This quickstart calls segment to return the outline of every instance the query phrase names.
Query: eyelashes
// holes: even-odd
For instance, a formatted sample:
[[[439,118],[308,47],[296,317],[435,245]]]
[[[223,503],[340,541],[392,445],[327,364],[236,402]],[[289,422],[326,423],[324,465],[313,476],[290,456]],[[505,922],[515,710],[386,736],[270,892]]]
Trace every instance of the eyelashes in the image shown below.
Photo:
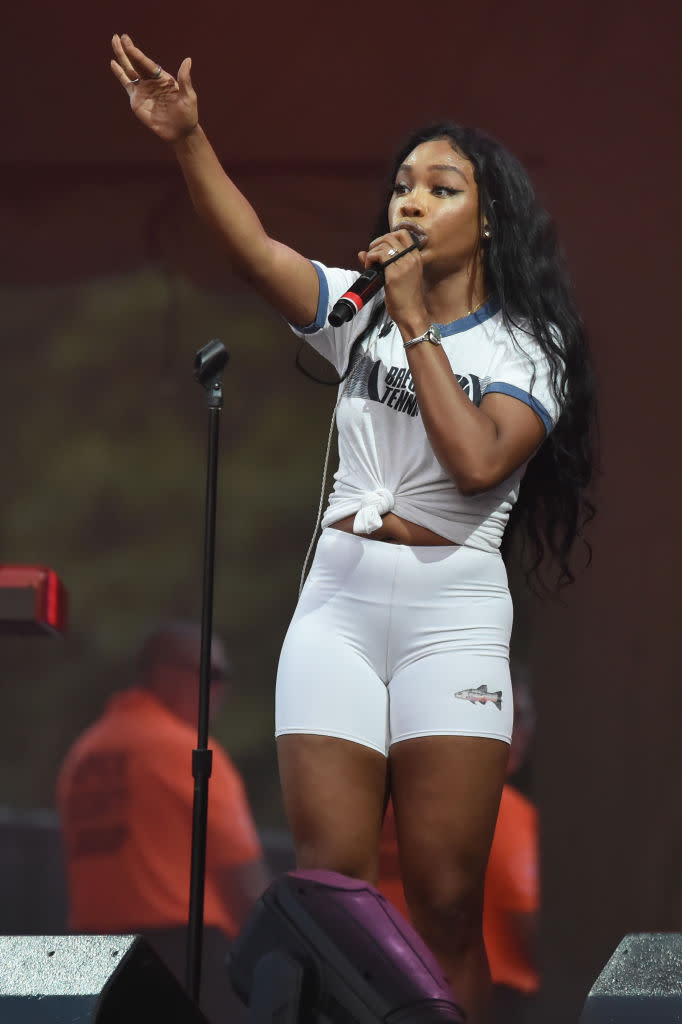
[[[430,190],[433,195],[450,197],[455,196],[464,190],[442,185],[433,185]],[[404,183],[395,183],[393,190],[393,196],[400,196],[405,195],[412,191],[410,186]]]

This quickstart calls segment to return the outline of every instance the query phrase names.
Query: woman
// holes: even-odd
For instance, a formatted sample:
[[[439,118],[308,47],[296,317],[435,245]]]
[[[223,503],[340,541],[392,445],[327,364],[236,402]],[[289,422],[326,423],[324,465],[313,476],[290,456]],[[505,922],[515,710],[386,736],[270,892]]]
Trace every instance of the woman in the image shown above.
[[[327,313],[357,274],[321,267],[267,236],[254,211],[225,173],[200,127],[187,58],[174,79],[125,37],[114,36],[112,69],[141,121],[173,146],[197,211],[221,238],[233,267],[338,369],[343,378],[338,405],[340,465],[316,556],[283,648],[278,671],[276,717],[281,782],[300,867],[321,867],[376,881],[379,837],[388,789],[393,797],[404,885],[413,921],[442,964],[471,1020],[482,1020],[489,978],[481,934],[482,884],[507,762],[512,719],[508,656],[512,611],[500,543],[527,464],[519,516],[535,549],[537,569],[545,548],[557,559],[562,582],[572,579],[567,556],[590,508],[581,496],[590,476],[591,381],[582,331],[564,281],[551,231],[522,169],[501,147],[481,135],[443,124],[411,138],[399,155],[379,228],[360,260],[365,268],[385,263],[385,286],[351,322],[332,330]]]

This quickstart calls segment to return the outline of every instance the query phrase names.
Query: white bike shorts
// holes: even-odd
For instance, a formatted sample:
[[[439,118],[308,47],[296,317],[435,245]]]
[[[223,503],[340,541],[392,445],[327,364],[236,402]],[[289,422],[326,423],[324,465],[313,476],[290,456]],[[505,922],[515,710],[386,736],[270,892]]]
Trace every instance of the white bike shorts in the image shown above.
[[[410,546],[375,540],[327,527],[321,534],[316,554],[283,645],[278,668],[276,695],[276,735],[299,733],[337,737],[363,744],[387,756],[391,745],[415,737],[450,735],[490,737],[509,743],[513,724],[513,707],[509,668],[509,641],[512,623],[512,606],[504,563],[498,552],[488,552],[461,546]]]

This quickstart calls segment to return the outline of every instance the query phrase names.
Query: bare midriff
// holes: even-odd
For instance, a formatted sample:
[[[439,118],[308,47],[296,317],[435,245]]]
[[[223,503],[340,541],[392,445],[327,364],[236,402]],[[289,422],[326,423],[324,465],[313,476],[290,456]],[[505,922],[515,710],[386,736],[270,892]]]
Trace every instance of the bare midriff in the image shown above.
[[[415,546],[432,546],[441,545],[454,546],[452,541],[448,540],[426,528],[402,519],[393,513],[389,512],[382,517],[382,524],[380,528],[370,534],[362,535],[370,539]],[[333,523],[331,527],[349,533],[353,533],[354,514]]]

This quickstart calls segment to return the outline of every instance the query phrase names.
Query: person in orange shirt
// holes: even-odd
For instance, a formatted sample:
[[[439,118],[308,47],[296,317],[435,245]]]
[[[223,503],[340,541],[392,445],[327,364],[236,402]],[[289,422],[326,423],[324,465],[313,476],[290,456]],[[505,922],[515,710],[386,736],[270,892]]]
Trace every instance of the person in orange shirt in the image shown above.
[[[537,958],[537,938],[540,900],[539,881],[539,845],[537,808],[516,787],[507,782],[503,790],[486,876],[483,926],[485,943],[493,981],[492,1024],[522,1024],[531,1019],[536,995],[540,987],[540,976]],[[508,777],[514,777],[524,763],[534,727],[534,713],[531,693],[524,670],[518,665],[512,668],[515,719],[507,771]]]
[[[536,950],[539,903],[538,821],[536,807],[518,790],[507,781],[503,789],[485,880],[483,927],[484,938],[493,984],[490,1024],[525,1024],[531,1017],[540,982]],[[518,664],[512,671],[514,702],[514,727],[507,770],[508,777],[514,776],[523,764],[533,732],[534,718],[532,699],[524,670]],[[378,888],[399,911],[409,918],[400,872],[396,828],[392,806],[389,802],[382,831]]]
[[[194,783],[191,768],[192,752],[197,742],[198,686],[201,638],[200,626],[178,622],[162,625],[147,636],[138,652],[136,685],[113,695],[99,718],[75,742],[62,764],[57,781],[57,805],[62,824],[69,887],[69,926],[72,931],[91,933],[140,933],[146,936],[177,975],[184,980],[186,931],[189,908],[190,861]],[[212,739],[213,761],[209,790],[204,915],[208,955],[211,949],[211,935],[218,937],[220,969],[224,974],[223,953],[238,932],[251,907],[270,880],[241,777],[226,752]],[[211,654],[211,709],[215,712],[226,694],[228,666],[223,644],[214,637]]]

